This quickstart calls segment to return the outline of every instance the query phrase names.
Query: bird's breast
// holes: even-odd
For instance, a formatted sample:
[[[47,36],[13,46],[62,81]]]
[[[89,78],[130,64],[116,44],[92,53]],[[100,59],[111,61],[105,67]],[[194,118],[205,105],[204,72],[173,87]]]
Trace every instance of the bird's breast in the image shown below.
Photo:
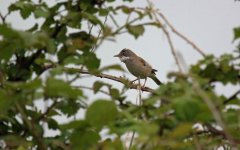
[[[150,66],[144,65],[140,62],[139,62],[132,60],[128,59],[130,60],[128,60],[124,62],[130,73],[137,77],[144,78],[145,78],[151,75],[152,68]]]

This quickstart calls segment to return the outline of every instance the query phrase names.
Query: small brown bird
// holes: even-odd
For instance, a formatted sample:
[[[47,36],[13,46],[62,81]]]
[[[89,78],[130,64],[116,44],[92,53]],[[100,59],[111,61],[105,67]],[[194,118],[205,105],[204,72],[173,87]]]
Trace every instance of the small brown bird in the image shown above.
[[[145,85],[147,78],[148,77],[152,79],[156,84],[160,85],[162,84],[160,80],[157,79],[155,72],[158,70],[153,69],[149,63],[148,63],[142,58],[138,56],[133,52],[130,50],[126,48],[125,48],[118,54],[113,57],[117,57],[123,62],[124,62],[130,73],[134,75],[138,79],[131,81],[133,82],[139,79],[145,79],[144,85],[142,86],[146,86]]]

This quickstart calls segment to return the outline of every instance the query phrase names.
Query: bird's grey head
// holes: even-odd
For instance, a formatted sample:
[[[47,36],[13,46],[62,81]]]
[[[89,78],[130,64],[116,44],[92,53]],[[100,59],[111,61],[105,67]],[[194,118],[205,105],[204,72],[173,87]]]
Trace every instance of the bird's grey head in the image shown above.
[[[136,56],[136,54],[130,50],[125,48],[126,49],[121,50],[121,52],[113,57],[119,57],[119,59],[123,62],[124,62],[130,59],[135,56]]]

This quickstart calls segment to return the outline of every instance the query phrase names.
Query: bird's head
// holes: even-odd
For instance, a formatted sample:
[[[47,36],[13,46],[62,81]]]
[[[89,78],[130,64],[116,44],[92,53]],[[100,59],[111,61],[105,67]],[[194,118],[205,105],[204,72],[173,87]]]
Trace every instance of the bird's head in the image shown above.
[[[125,61],[130,59],[136,56],[136,54],[130,50],[125,48],[126,49],[121,50],[121,52],[119,54],[115,55],[114,56],[114,57],[118,57],[122,62],[126,62]]]

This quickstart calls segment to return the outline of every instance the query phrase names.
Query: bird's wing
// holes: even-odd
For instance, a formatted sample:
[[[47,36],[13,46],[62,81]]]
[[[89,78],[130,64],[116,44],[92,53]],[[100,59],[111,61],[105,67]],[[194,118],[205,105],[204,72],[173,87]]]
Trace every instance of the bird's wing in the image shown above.
[[[152,66],[143,59],[144,58],[138,57],[140,61],[143,65],[143,66],[147,66],[151,67]]]

